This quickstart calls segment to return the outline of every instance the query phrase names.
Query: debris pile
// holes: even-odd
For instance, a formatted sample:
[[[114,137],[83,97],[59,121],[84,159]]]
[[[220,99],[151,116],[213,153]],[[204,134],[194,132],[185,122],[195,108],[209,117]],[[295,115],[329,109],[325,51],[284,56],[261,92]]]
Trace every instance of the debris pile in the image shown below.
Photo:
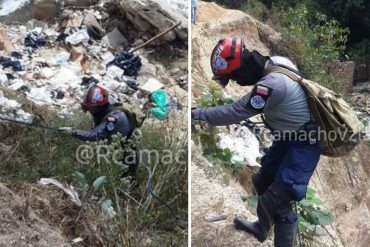
[[[0,85],[24,95],[35,104],[50,107],[56,110],[61,114],[70,114],[74,108],[77,108],[86,88],[92,83],[98,83],[108,89],[117,100],[137,104],[143,107],[147,102],[151,93],[159,89],[165,90],[176,104],[185,105],[187,99],[182,97],[187,89],[187,22],[186,18],[187,1],[163,1],[146,0],[137,2],[132,6],[127,6],[129,1],[111,1],[89,1],[84,5],[77,1],[64,1],[64,6],[57,6],[57,13],[55,17],[47,22],[33,19],[21,24],[0,25]],[[182,24],[140,49],[133,49],[137,46],[144,43],[157,33],[165,31],[180,20]],[[156,51],[165,47],[181,52],[162,61],[156,55]],[[154,6],[152,17],[139,20],[133,16],[142,16],[145,6]],[[30,9],[42,9],[51,3],[45,1],[31,1]],[[174,9],[182,9],[180,14],[170,13]],[[132,26],[131,32],[125,32],[124,26]],[[179,68],[175,76],[172,72],[173,67]],[[170,93],[166,88],[179,87]],[[117,14],[110,6],[126,15]],[[180,96],[171,93],[181,91]],[[34,15],[40,19],[50,19]],[[77,6],[90,6],[83,9]]]

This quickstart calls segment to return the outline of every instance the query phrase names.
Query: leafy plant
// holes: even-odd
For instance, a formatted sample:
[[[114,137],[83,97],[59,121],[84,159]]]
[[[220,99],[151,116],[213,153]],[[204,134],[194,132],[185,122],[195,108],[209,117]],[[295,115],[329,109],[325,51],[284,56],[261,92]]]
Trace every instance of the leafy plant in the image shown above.
[[[298,219],[300,229],[303,237],[309,240],[316,236],[324,236],[328,235],[324,227],[326,225],[331,225],[333,222],[333,220],[330,212],[325,210],[320,206],[325,203],[316,196],[316,192],[313,188],[308,188],[305,199],[297,203],[297,210],[299,214]]]
[[[222,91],[221,91],[219,86],[216,82],[212,81],[208,83],[208,92],[207,94],[200,97],[197,101],[197,105],[200,107],[211,107],[233,103],[234,100],[232,98],[224,97]]]

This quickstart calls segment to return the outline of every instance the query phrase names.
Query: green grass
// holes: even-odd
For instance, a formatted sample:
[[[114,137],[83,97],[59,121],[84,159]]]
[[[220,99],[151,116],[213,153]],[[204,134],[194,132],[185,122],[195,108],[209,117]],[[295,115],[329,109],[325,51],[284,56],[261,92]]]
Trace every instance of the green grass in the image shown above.
[[[127,179],[121,179],[122,168],[106,162],[97,163],[94,159],[88,164],[81,164],[76,160],[75,155],[78,146],[85,143],[67,135],[51,131],[5,123],[0,123],[2,144],[0,148],[0,176],[14,191],[22,183],[25,188],[18,192],[22,195],[42,177],[52,177],[65,184],[71,184],[76,187],[81,199],[84,203],[82,210],[74,207],[68,209],[64,204],[69,198],[63,197],[63,203],[59,202],[50,208],[37,208],[44,215],[50,215],[46,220],[53,219],[50,223],[56,227],[64,227],[63,232],[70,239],[79,235],[78,227],[91,221],[99,233],[105,246],[183,246],[187,241],[187,223],[175,219],[167,208],[154,199],[147,191],[147,175],[144,162],[139,165],[136,176],[133,182]],[[142,129],[142,146],[147,149],[154,149],[159,151],[161,157],[169,150],[180,153],[179,158],[171,163],[166,162],[152,163],[146,164],[152,169],[154,192],[171,206],[176,214],[187,219],[188,201],[187,127],[186,114],[172,113],[169,119],[154,125],[144,125]],[[78,128],[88,129],[90,120],[87,114],[77,111],[69,117],[61,118],[55,113],[46,109],[34,106],[26,100],[22,99],[27,111],[41,117],[39,122],[51,126],[72,126]],[[112,200],[112,205],[117,214],[114,218],[107,221],[107,216],[102,213],[101,202],[108,199]],[[82,187],[73,175],[76,171],[81,172],[86,178],[90,189]],[[101,176],[106,176],[106,182],[101,189],[94,191],[92,184],[94,180]],[[118,139],[113,139],[108,147],[117,148]],[[7,97],[16,97],[10,93]],[[96,146],[96,142],[87,145]],[[54,218],[52,215],[61,215]]]

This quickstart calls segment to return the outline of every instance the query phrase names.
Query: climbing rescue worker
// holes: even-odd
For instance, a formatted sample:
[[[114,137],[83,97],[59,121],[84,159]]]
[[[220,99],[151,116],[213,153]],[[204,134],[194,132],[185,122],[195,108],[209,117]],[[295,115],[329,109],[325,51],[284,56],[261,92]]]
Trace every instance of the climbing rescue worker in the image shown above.
[[[297,214],[292,210],[291,202],[303,200],[307,190],[307,186],[320,158],[321,150],[317,140],[317,126],[312,119],[305,91],[297,82],[280,73],[264,73],[269,66],[281,66],[299,74],[297,67],[287,58],[276,56],[271,57],[263,56],[259,52],[246,49],[241,38],[225,38],[220,40],[214,49],[211,56],[211,66],[214,75],[213,79],[224,87],[228,84],[229,80],[233,80],[241,86],[254,85],[252,91],[234,103],[222,106],[193,109],[192,114],[193,120],[201,120],[215,126],[236,124],[258,114],[263,114],[266,126],[271,130],[274,137],[273,143],[261,160],[261,167],[257,173],[252,176],[252,181],[258,197],[257,215],[259,219],[255,222],[249,222],[239,217],[234,218],[235,229],[242,230],[254,235],[260,242],[264,242],[274,225],[274,245],[278,247],[293,247],[297,230]]]
[[[135,122],[131,120],[129,115],[125,112],[118,102],[108,95],[107,90],[98,85],[94,84],[88,88],[84,96],[83,101],[81,104],[82,110],[91,114],[93,119],[92,124],[92,128],[89,130],[84,130],[74,129],[71,127],[63,127],[58,129],[64,133],[70,134],[79,139],[85,141],[94,141],[106,139],[110,139],[112,135],[119,133],[126,137],[130,138],[135,128]],[[124,154],[123,163],[128,166],[128,170],[121,176],[124,177],[134,175],[138,162],[136,153],[129,154]]]

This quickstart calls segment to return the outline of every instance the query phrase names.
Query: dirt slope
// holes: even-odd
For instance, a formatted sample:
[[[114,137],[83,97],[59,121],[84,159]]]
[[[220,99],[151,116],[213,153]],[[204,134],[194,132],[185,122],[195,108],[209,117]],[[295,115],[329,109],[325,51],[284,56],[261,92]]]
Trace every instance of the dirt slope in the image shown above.
[[[30,246],[45,247],[53,246],[57,247],[70,246],[60,230],[49,225],[46,219],[29,207],[29,200],[23,200],[13,192],[7,188],[7,187],[0,183],[0,246],[3,247],[13,246],[22,247]],[[44,202],[47,202],[46,197]]]
[[[246,203],[242,201],[242,196],[246,194],[241,185],[235,181],[230,181],[229,185],[224,184],[221,176],[212,175],[204,171],[215,169],[209,161],[202,157],[199,147],[193,147],[191,172],[192,178],[192,206],[191,210],[192,214],[192,246],[233,246],[237,247],[248,246],[263,246],[268,247],[274,245],[270,239],[261,244],[251,236],[240,231],[234,230],[233,220],[236,215],[242,216],[249,220],[254,220],[258,219],[245,207]],[[227,219],[222,221],[212,222],[206,220],[219,215],[226,215]]]
[[[369,246],[370,234],[370,148],[368,143],[364,142],[356,148],[352,154],[347,157],[337,158],[322,157],[309,186],[317,190],[319,197],[326,201],[325,207],[331,210],[334,217],[334,224],[328,229],[335,238],[334,242],[327,238],[320,238],[321,242],[320,246],[335,246],[362,247]],[[253,219],[255,213],[248,210],[239,197],[248,195],[238,183],[232,183],[228,186],[223,185],[222,180],[209,175],[212,170],[211,164],[197,153],[200,148],[198,147],[193,151],[192,174],[192,233],[194,246],[238,246],[239,242],[245,242],[239,246],[265,246],[255,242],[248,236],[239,233],[232,228],[232,220],[235,214],[241,214],[249,219]],[[205,94],[205,84],[210,80],[212,75],[209,62],[209,57],[214,46],[221,37],[228,36],[240,36],[245,39],[246,47],[250,49],[256,49],[263,54],[272,54],[273,47],[279,38],[278,34],[269,27],[259,22],[241,11],[225,9],[214,3],[200,2],[199,20],[198,24],[192,26],[192,49],[193,57],[192,72],[193,82],[192,92],[195,97]],[[241,88],[230,82],[225,92],[237,98],[245,94],[250,88],[245,87]],[[228,220],[216,223],[207,223],[204,218],[210,216],[220,214],[228,214]]]

